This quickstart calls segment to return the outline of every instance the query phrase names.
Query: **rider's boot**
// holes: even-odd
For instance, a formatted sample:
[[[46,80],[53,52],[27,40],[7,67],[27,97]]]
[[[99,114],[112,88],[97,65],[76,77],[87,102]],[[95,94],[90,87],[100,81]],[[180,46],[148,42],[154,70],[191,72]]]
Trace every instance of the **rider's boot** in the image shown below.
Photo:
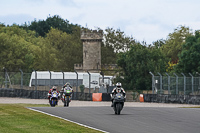
[[[113,107],[113,103],[112,101],[111,107]]]

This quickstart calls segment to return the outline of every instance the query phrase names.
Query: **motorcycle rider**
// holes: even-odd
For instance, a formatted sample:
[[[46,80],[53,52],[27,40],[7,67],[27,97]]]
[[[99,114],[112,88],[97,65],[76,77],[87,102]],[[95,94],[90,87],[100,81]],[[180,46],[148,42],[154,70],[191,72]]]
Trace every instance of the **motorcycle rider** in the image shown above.
[[[54,86],[49,90],[48,95],[49,102],[50,102],[50,98],[53,91],[56,91],[59,95],[59,91],[58,93],[57,88],[58,87]],[[59,97],[60,95],[57,96]]]
[[[112,102],[111,107],[113,107],[113,101],[115,96],[118,92],[123,93],[124,99],[126,98],[126,94],[123,88],[122,89],[122,85],[119,81],[118,83],[117,81],[116,86],[112,91],[111,96],[111,100]]]
[[[61,101],[62,99],[63,101],[62,96],[64,92],[65,87],[69,87],[72,91],[73,94],[73,90],[72,87],[68,81],[62,88],[60,92],[61,96]],[[72,93],[71,95],[71,100],[72,98]]]
[[[62,88],[68,87],[72,88],[72,87],[68,81]]]

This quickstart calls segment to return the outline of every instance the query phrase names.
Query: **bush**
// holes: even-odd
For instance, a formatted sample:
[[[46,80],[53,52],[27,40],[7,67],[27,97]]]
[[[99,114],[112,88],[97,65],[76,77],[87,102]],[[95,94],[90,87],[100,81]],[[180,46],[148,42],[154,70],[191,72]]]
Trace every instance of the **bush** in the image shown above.
[[[81,93],[83,93],[85,88],[85,86],[83,85],[78,86],[80,87]]]

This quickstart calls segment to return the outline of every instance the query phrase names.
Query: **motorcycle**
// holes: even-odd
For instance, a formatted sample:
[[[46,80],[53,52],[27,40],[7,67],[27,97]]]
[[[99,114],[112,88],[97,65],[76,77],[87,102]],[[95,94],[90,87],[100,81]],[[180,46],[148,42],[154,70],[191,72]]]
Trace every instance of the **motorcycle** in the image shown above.
[[[125,100],[123,94],[122,93],[118,93],[114,96],[113,103],[113,108],[115,112],[115,114],[120,115],[120,113],[123,108]]]
[[[72,97],[71,98],[72,93],[72,89],[69,87],[65,87],[64,90],[62,97],[62,102],[64,103],[64,107],[68,106],[66,107],[68,107]]]
[[[53,91],[52,93],[51,91],[50,99],[50,103],[51,107],[56,107],[54,106],[58,104],[58,99],[59,95],[57,91]]]

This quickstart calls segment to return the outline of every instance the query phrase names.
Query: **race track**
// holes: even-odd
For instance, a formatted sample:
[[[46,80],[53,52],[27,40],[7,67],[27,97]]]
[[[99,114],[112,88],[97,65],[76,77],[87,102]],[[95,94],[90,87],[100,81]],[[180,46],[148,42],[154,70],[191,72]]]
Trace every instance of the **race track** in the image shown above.
[[[164,107],[166,108],[158,107],[126,107],[122,110],[121,115],[115,115],[113,110],[110,106],[91,107],[36,107],[32,108],[43,112],[51,114],[73,121],[111,133],[196,133],[200,131],[200,108],[174,108]]]

